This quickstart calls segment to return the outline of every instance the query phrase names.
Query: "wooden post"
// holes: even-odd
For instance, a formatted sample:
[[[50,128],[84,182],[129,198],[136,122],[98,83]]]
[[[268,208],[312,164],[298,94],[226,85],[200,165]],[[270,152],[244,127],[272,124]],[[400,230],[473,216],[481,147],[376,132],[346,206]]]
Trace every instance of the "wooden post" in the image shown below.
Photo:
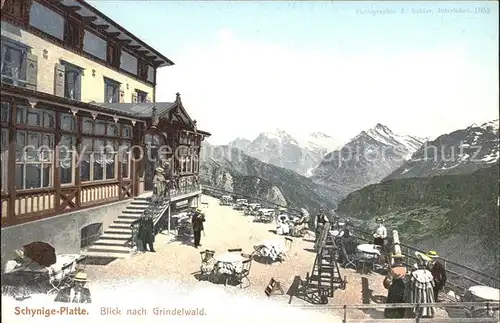
[[[400,244],[399,235],[397,230],[393,230],[393,246],[394,244],[393,250],[394,248],[393,253],[395,254],[399,254],[401,253],[401,249]],[[391,256],[391,265],[395,264],[394,263],[394,260]]]

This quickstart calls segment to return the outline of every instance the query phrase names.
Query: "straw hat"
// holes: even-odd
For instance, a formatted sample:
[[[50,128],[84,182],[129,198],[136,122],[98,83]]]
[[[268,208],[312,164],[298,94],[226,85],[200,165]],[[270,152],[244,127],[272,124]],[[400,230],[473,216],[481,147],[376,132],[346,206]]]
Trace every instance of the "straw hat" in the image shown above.
[[[430,260],[431,262],[431,258],[427,255],[417,251],[415,251],[415,256],[419,259],[423,261],[429,262]]]
[[[165,170],[161,167],[157,167],[159,168],[156,168],[156,172],[159,173],[163,173],[164,171]]]
[[[438,253],[435,251],[428,251],[426,254],[427,257],[431,258],[435,258],[439,257]]]
[[[74,280],[76,282],[85,282],[89,281],[87,279],[87,274],[84,272],[79,272],[75,275]]]
[[[376,222],[378,223],[382,223],[383,221],[383,219],[381,218],[376,218]]]
[[[24,251],[22,249],[18,249],[14,251],[14,255],[13,255],[15,260],[23,260],[24,258]]]
[[[398,253],[396,254],[391,254],[391,258],[396,259],[404,259],[405,257],[405,255]]]

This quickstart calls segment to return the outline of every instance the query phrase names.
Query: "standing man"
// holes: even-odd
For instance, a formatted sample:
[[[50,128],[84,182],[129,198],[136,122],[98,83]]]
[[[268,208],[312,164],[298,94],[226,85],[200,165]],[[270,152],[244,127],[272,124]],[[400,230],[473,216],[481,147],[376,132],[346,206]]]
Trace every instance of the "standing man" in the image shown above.
[[[152,216],[148,214],[145,214],[140,220],[138,233],[138,237],[142,242],[144,251],[147,251],[146,246],[148,246],[150,252],[156,252],[153,245],[155,238],[154,229],[154,225]]]
[[[434,281],[434,297],[436,304],[438,301],[438,293],[442,290],[446,283],[447,279],[446,271],[443,265],[438,260],[439,256],[436,251],[430,251],[425,255],[431,259],[429,263],[429,269],[432,274]]]
[[[316,217],[316,232],[315,230],[316,243],[318,243],[318,239],[319,239],[324,226],[327,225],[328,221],[328,219],[325,213],[325,209],[324,207],[320,207],[319,211]]]
[[[204,226],[203,222],[205,222],[205,218],[203,213],[202,213],[201,209],[198,208],[193,214],[192,219],[192,225],[194,237],[194,244],[195,248],[197,248],[202,245],[200,243],[201,236],[201,232],[204,231]]]
[[[374,240],[373,244],[382,247],[384,247],[387,237],[387,230],[385,226],[383,225],[383,221],[381,218],[377,218],[376,221],[378,224],[378,226],[374,234],[373,233]]]

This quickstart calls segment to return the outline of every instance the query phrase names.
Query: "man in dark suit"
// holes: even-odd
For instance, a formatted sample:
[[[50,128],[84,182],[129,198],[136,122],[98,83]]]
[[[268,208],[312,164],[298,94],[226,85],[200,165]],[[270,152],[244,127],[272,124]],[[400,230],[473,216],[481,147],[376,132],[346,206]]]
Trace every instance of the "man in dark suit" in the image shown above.
[[[91,303],[91,294],[89,289],[85,287],[87,280],[87,274],[83,272],[78,272],[74,278],[74,282],[73,286],[67,287],[60,290],[57,295],[54,301],[56,302],[75,303]]]
[[[204,222],[205,222],[205,218],[203,213],[202,213],[201,209],[195,209],[197,210],[193,213],[192,220],[192,225],[194,237],[194,245],[197,249],[200,245],[201,247],[200,241],[201,237],[201,233],[204,229],[203,221]]]
[[[443,289],[446,283],[447,279],[446,271],[443,265],[438,260],[439,256],[436,251],[430,251],[425,255],[431,259],[430,263],[428,265],[429,269],[431,272],[434,279],[434,292],[435,302],[438,302],[438,296],[439,292]]]
[[[156,252],[153,245],[155,240],[154,225],[152,216],[148,214],[145,214],[140,220],[139,224],[138,237],[142,242],[143,246],[142,246],[144,251],[147,251],[146,246],[148,246],[150,252]]]

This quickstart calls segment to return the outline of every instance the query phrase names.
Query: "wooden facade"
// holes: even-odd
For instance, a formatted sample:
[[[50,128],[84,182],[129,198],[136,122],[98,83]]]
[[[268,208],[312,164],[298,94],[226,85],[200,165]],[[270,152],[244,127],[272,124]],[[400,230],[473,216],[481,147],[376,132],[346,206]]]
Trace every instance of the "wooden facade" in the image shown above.
[[[142,101],[114,100],[111,108],[107,103],[83,102],[78,98],[67,96],[67,81],[58,82],[58,64],[49,67],[56,76],[49,79],[54,83],[54,91],[42,90],[48,81],[32,51],[45,52],[36,42],[26,45],[32,49],[22,55],[22,61],[17,68],[12,68],[13,54],[2,51],[1,120],[1,226],[6,227],[131,198],[151,188],[152,174],[157,166],[168,167],[168,174],[177,189],[198,183],[199,153],[202,139],[210,134],[196,129],[196,122],[189,117],[178,95],[173,103],[154,103],[156,76],[156,68],[174,64],[82,0],[73,0],[74,6],[63,6],[60,1],[24,1],[2,0],[2,20],[73,53],[99,63],[103,69],[113,69],[129,78],[148,84],[153,88],[152,104],[143,91],[137,90],[133,95],[145,95]],[[64,17],[65,31],[60,39],[37,28],[30,18],[30,8],[35,3]],[[107,41],[107,54],[101,59],[85,52],[83,34],[88,30]],[[135,57],[137,64],[132,69],[115,64],[122,50]],[[134,112],[134,103],[141,104],[141,113]],[[82,95],[91,90],[81,87]],[[12,40],[12,46],[18,46],[18,40]],[[2,29],[2,45],[4,41],[4,33]],[[155,71],[151,77],[151,67]]]

